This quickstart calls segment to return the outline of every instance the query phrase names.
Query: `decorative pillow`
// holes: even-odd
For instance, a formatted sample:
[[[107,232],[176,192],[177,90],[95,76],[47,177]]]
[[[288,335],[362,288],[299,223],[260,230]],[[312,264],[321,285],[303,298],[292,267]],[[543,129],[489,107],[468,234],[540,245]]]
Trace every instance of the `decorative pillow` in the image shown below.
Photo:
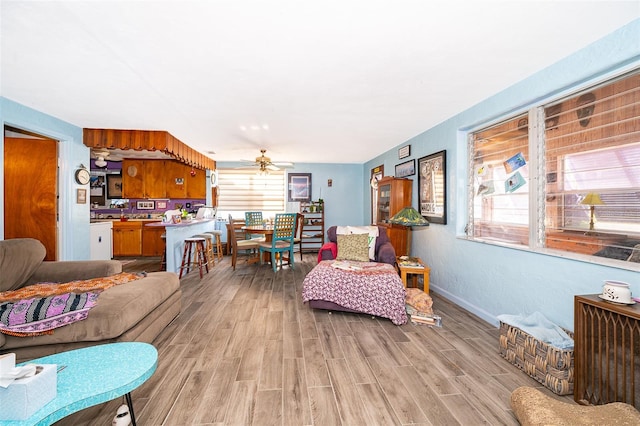
[[[369,238],[368,234],[351,234],[347,235],[337,235],[337,241],[338,251],[336,260],[347,260],[367,262],[369,261]]]
[[[420,289],[418,288],[406,288],[406,304],[417,310],[417,311],[422,313],[433,314],[432,306],[433,302],[430,296]]]

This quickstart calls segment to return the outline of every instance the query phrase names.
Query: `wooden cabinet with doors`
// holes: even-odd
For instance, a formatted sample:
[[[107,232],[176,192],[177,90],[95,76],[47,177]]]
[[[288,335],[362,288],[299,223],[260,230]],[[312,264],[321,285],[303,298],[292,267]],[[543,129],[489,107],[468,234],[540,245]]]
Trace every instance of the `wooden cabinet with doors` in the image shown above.
[[[142,231],[142,256],[162,256],[165,250],[165,242],[162,238],[162,236],[165,232],[165,227],[147,226],[146,225],[153,222],[145,221],[147,222],[143,222]]]
[[[387,176],[382,178],[378,183],[378,198],[377,213],[378,225],[387,227],[387,233],[396,252],[397,256],[408,255],[407,245],[409,228],[403,226],[390,224],[389,220],[403,208],[412,205],[412,191],[413,181],[409,179],[390,177]]]
[[[124,159],[122,165],[123,189],[123,198],[193,198],[206,199],[206,172],[197,168],[195,176],[191,176],[191,167],[174,160],[156,160]]]
[[[113,226],[113,253],[114,257],[123,256],[142,256],[142,222],[138,221],[126,222],[114,221]]]

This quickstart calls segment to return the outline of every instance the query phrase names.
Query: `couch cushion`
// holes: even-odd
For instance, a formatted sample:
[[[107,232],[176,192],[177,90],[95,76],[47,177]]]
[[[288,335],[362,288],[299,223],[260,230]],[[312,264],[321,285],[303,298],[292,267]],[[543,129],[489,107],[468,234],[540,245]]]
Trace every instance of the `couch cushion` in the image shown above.
[[[4,291],[13,290],[21,287],[30,277],[42,262],[46,254],[46,250],[43,244],[39,241],[35,239],[25,238],[0,240],[0,272],[0,291]]]
[[[178,276],[171,272],[155,272],[149,274],[145,278],[109,288],[100,294],[96,306],[90,311],[87,319],[56,329],[52,335],[45,335],[34,338],[25,338],[10,336],[6,336],[6,343],[2,350],[7,350],[13,347],[22,347],[71,342],[98,341],[116,338],[138,323],[180,288]]]
[[[336,260],[347,260],[367,262],[369,261],[369,238],[368,234],[349,234],[347,235],[337,235],[337,244],[338,250]]]

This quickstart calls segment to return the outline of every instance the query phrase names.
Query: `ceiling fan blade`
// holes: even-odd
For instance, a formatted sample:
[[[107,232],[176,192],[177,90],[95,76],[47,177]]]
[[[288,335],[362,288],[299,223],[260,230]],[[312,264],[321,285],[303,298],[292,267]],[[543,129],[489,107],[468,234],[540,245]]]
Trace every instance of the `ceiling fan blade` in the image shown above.
[[[291,162],[285,161],[276,161],[271,163],[278,166],[291,166],[295,165]]]
[[[273,171],[277,171],[281,169],[273,164],[269,164],[265,166],[267,167],[266,168]]]

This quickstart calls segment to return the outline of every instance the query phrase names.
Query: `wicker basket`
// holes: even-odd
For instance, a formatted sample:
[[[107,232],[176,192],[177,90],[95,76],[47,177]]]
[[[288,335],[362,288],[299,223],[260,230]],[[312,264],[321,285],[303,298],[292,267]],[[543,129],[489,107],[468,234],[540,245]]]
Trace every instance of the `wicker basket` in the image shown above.
[[[558,395],[564,395],[573,394],[574,384],[574,351],[556,348],[538,340],[532,336],[518,328],[500,321],[500,352],[501,356]],[[566,331],[573,339],[573,332]]]

